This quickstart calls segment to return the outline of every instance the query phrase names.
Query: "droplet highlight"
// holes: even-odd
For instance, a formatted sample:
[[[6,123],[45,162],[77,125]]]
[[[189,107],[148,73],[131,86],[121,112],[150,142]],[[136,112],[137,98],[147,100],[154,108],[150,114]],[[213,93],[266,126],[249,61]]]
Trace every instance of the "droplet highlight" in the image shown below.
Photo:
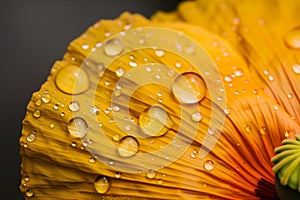
[[[289,48],[294,49],[298,49],[296,50],[300,49],[300,27],[297,27],[289,31],[286,35],[284,39],[285,39],[285,43]]]
[[[118,152],[121,157],[131,157],[133,156],[138,152],[139,148],[139,144],[137,140],[134,137],[130,136],[125,136],[127,137],[122,138],[119,143],[117,149]]]
[[[85,136],[88,130],[88,126],[86,121],[83,119],[79,117],[74,117],[76,118],[71,119],[68,124],[67,127],[68,131],[73,137],[77,138],[81,138]]]
[[[110,189],[110,185],[111,185],[110,181],[107,177],[101,176],[100,176],[97,178],[96,179],[94,183],[94,187],[96,191],[100,194],[105,194]]]
[[[205,161],[204,165],[204,169],[208,171],[210,171],[214,169],[214,165],[213,161],[209,160]]]

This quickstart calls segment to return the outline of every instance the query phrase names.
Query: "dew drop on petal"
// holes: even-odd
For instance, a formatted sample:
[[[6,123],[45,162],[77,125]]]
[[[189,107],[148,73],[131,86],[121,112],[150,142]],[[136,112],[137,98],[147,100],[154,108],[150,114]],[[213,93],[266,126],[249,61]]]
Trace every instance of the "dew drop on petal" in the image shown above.
[[[117,134],[113,136],[112,139],[117,142],[120,140],[120,136]]]
[[[126,72],[125,71],[123,68],[119,67],[116,71],[116,76],[119,77],[124,76],[122,75]]]
[[[139,148],[139,144],[137,140],[134,137],[130,136],[126,136],[122,138],[119,143],[117,149],[118,152],[121,157],[129,157],[133,156],[138,152]]]
[[[40,106],[42,103],[43,102],[39,99],[37,100],[36,100],[35,104],[36,106]]]
[[[207,88],[205,83],[203,79],[198,74],[190,72],[188,72],[178,76],[175,80],[172,86],[172,91],[173,93],[180,103],[191,104],[196,103],[200,101],[205,97]]]
[[[58,104],[54,104],[53,107],[54,110],[58,110],[59,108],[59,104],[57,103]]]
[[[232,77],[228,75],[227,74],[224,78],[225,82],[232,82]]]
[[[86,121],[83,119],[79,117],[75,117],[70,120],[67,126],[68,131],[72,136],[77,138],[81,138],[85,136],[88,130],[88,126]]]
[[[34,142],[36,138],[36,135],[32,133],[30,134],[26,137],[26,140],[29,142]]]
[[[55,126],[53,123],[50,123],[49,126],[52,130]]]
[[[153,170],[149,170],[146,174],[146,177],[150,179],[151,179],[155,178],[156,174],[157,173]]]
[[[251,131],[252,127],[250,125],[246,125],[244,129],[245,129],[245,131],[249,133]]]
[[[25,193],[27,197],[33,197],[34,195],[33,191],[30,189],[28,189],[28,191],[27,189]]]
[[[116,172],[115,174],[115,178],[121,178],[121,173],[120,172]]]
[[[25,176],[24,179],[26,182],[29,182],[30,178],[29,176]]]
[[[70,111],[76,112],[80,110],[80,106],[79,102],[75,101],[74,101],[70,102],[70,103],[68,107]]]
[[[215,132],[214,128],[210,127],[209,127],[207,132],[209,133],[207,134],[213,135]]]
[[[49,94],[43,94],[42,97],[42,101],[47,104],[48,103],[51,101],[51,95]]]
[[[129,64],[131,67],[137,67],[139,65],[134,61],[130,61]]]
[[[292,49],[300,49],[300,27],[297,27],[291,30],[286,34],[284,40],[285,38],[285,42],[288,47]]]
[[[265,135],[266,133],[266,127],[261,127],[259,131],[261,135]]]
[[[192,116],[192,120],[197,122],[201,121],[202,117],[203,118],[200,112],[195,112],[197,113],[193,113]]]
[[[61,91],[66,93],[69,94],[79,94],[84,92],[89,89],[89,80],[88,76],[84,70],[79,67],[75,66],[69,66],[62,68],[57,74],[55,80],[56,85]]]
[[[182,66],[182,63],[180,62],[176,62],[175,65],[178,69],[179,68]]]
[[[158,57],[163,57],[165,53],[163,50],[155,50],[155,55]]]
[[[96,191],[100,194],[105,194],[110,189],[110,185],[111,185],[110,181],[107,177],[103,176],[98,176],[100,177],[97,177],[94,183],[94,187]]]
[[[40,110],[36,110],[33,112],[33,116],[36,118],[37,118],[41,117],[41,111]]]
[[[93,157],[90,157],[89,159],[89,163],[94,164],[96,161],[97,160]]]
[[[235,76],[238,77],[242,77],[243,75],[243,70],[241,69],[236,69],[234,72]]]
[[[106,42],[104,46],[104,51],[106,55],[111,56],[116,56],[120,54],[121,54],[124,49],[124,47],[123,42],[119,39],[113,38],[115,39],[111,39]]]
[[[208,171],[210,171],[214,169],[214,165],[213,161],[209,160],[205,161],[204,165],[204,169]]]
[[[162,179],[158,179],[157,182],[157,184],[161,185],[162,183],[163,185],[163,180]]]
[[[299,64],[295,64],[292,69],[294,70],[292,71],[296,74],[300,74],[300,65]]]

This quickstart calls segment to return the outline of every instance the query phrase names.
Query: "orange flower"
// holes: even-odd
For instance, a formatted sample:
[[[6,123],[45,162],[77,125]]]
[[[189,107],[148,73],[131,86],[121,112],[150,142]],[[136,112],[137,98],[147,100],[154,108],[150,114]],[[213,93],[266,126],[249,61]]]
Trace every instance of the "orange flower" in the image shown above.
[[[26,186],[22,185],[21,189],[28,198],[46,199],[50,196],[57,196],[61,199],[96,199],[100,198],[129,199],[278,199],[275,189],[271,158],[275,156],[274,150],[286,138],[294,138],[299,131],[299,86],[296,81],[300,73],[298,39],[296,16],[299,14],[292,9],[298,5],[296,1],[291,4],[254,1],[215,1],[207,4],[203,1],[188,1],[181,4],[176,12],[155,14],[152,22],[138,15],[123,14],[119,19],[97,23],[70,45],[63,61],[57,62],[53,67],[49,79],[33,97],[29,104],[21,139],[22,173]],[[146,46],[156,41],[154,48],[136,48],[128,53],[126,39],[131,34],[135,37],[129,42]],[[173,78],[171,88],[157,84],[177,74],[184,74]],[[130,117],[125,119],[118,112],[128,105]],[[170,33],[162,40],[150,38],[156,33]],[[135,135],[136,125],[143,131],[144,136],[139,138]],[[144,83],[154,74],[155,84]],[[170,50],[174,43],[182,54]],[[129,92],[133,83],[139,85],[133,93]],[[190,88],[196,92],[196,96],[188,97]],[[126,101],[117,98],[130,96],[126,106]],[[104,41],[111,36],[121,33],[118,37]],[[174,145],[167,151],[160,151],[168,148],[168,144]],[[157,47],[167,41],[163,49]],[[220,79],[213,74],[218,70]],[[172,71],[165,71],[164,65]],[[102,131],[107,138],[101,138]],[[125,76],[125,82],[119,82]],[[92,118],[99,120],[95,124]],[[107,71],[102,71],[107,64]],[[146,34],[139,38],[141,32]],[[195,62],[202,66],[194,66]],[[271,6],[273,12],[268,12]],[[111,149],[110,142],[115,148]],[[109,58],[114,58],[112,63]],[[102,127],[100,132],[98,126]]]

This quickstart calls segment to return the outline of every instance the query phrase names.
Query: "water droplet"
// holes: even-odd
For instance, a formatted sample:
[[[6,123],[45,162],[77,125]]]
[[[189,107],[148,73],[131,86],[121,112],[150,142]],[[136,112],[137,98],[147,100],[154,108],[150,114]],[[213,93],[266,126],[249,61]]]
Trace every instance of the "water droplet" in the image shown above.
[[[267,70],[265,70],[263,71],[264,75],[268,75],[269,73],[269,71]]]
[[[156,50],[155,53],[156,56],[159,57],[163,57],[165,53],[163,50]]]
[[[206,162],[205,160],[204,166],[205,170],[210,171],[214,169],[214,165],[213,161],[209,160],[207,160]]]
[[[230,109],[226,108],[225,110],[224,108],[224,113],[227,115],[231,114],[230,113]]]
[[[77,143],[76,142],[72,142],[71,146],[74,147],[78,146],[77,145]]]
[[[152,70],[152,68],[148,66],[147,65],[146,70],[147,72],[151,72]]]
[[[124,48],[123,42],[121,40],[117,39],[109,39],[111,40],[107,41],[104,47],[104,53],[105,51],[106,55],[111,56],[116,56],[122,53],[122,52]]]
[[[61,117],[64,117],[65,115],[64,111],[63,113],[62,111],[60,114]]]
[[[134,61],[130,61],[129,64],[131,67],[137,67],[139,65]]]
[[[116,89],[115,91],[114,89],[114,95],[117,97],[121,96],[121,94],[122,94],[120,89]]]
[[[156,136],[156,137],[164,135],[168,130],[168,127],[172,127],[173,123],[170,118],[167,112],[160,106],[152,106],[144,112],[142,112],[139,118],[139,124],[145,134],[149,136]]]
[[[94,187],[96,191],[100,194],[105,194],[110,188],[110,181],[107,177],[103,176],[98,176],[100,177],[97,177],[94,183]]]
[[[36,118],[37,118],[41,117],[41,111],[40,110],[36,110],[33,112],[33,116]]]
[[[232,82],[232,77],[228,75],[227,74],[224,78],[225,82]]]
[[[274,81],[274,78],[271,74],[268,78],[270,81]]]
[[[120,140],[120,136],[117,134],[113,136],[112,139],[117,142]]]
[[[116,172],[115,174],[115,178],[121,178],[121,173],[120,172]]]
[[[173,77],[175,75],[175,71],[173,69],[169,69],[167,73],[169,75],[167,76]]]
[[[295,64],[293,67],[293,69],[294,73],[299,74],[300,74],[300,65],[299,64]],[[300,45],[300,44],[299,43],[299,45]]]
[[[113,111],[118,112],[120,111],[120,107],[118,106],[114,106],[113,109]]]
[[[208,134],[213,135],[215,132],[214,128],[210,127],[208,129]]]
[[[116,76],[119,77],[124,76],[122,75],[126,72],[125,71],[123,68],[119,67],[116,71]]]
[[[265,135],[267,130],[266,131],[266,127],[261,127],[259,131],[261,133],[259,134]]]
[[[279,106],[278,105],[274,105],[274,107],[273,107],[275,111],[278,111],[279,110]]]
[[[54,110],[58,110],[59,108],[59,104],[54,104],[53,107]]]
[[[175,65],[178,69],[179,68],[182,66],[182,63],[180,62],[176,62]]]
[[[28,189],[28,191],[27,189],[25,193],[27,197],[33,197],[34,195],[33,191],[30,189]]]
[[[133,137],[131,136],[127,136],[123,138],[122,138],[119,143],[117,149],[120,156],[125,157],[129,157],[133,156],[138,152],[139,148],[139,144],[137,140]]]
[[[24,179],[26,182],[29,182],[30,178],[29,176],[25,176]]]
[[[242,77],[243,75],[243,70],[241,69],[236,69],[234,72],[235,76],[238,77]]]
[[[39,99],[37,100],[36,100],[35,104],[36,106],[40,106],[42,103],[43,102]]]
[[[252,127],[250,125],[246,125],[248,126],[244,126],[246,127],[244,128],[246,132],[250,133],[249,132],[251,131]]]
[[[175,96],[178,100],[179,102],[187,104],[191,104],[196,103],[200,101],[205,97],[206,93],[206,85],[203,79],[198,74],[190,72],[188,72],[178,76],[175,80],[172,86],[172,90]]]
[[[290,93],[286,96],[290,99],[294,98],[293,97],[293,94],[291,93]]]
[[[289,137],[289,131],[285,131],[284,135],[285,137]]]
[[[89,159],[89,163],[94,164],[96,161],[97,160],[93,157],[90,157]]]
[[[30,134],[26,137],[26,140],[29,142],[34,142],[36,138],[36,135],[32,133]]]
[[[98,115],[100,111],[100,108],[99,108],[95,106],[91,107],[89,111],[91,112],[89,113],[92,113],[94,115]]]
[[[84,70],[79,67],[75,66],[69,66],[61,69],[57,74],[55,80],[56,85],[61,91],[66,93],[69,94],[79,94],[84,92],[89,89],[89,80],[88,76],[85,72]]]
[[[300,27],[297,27],[293,29],[286,34],[285,38],[285,42],[288,47],[294,49],[300,49]]]
[[[42,97],[42,101],[45,103],[49,103],[51,101],[51,97],[50,94],[43,94]]]
[[[157,184],[161,184],[159,185],[163,184],[163,180],[162,179],[158,179],[157,182]]]
[[[197,113],[193,113],[192,116],[192,120],[198,122],[203,118],[200,112],[195,112]]]
[[[155,178],[156,174],[157,173],[153,170],[149,170],[146,174],[146,177],[150,179],[151,179]]]
[[[185,52],[189,54],[193,54],[195,51],[195,47],[194,46],[190,46],[186,48],[185,51]]]
[[[55,126],[53,123],[50,123],[49,126],[52,130]]]
[[[68,131],[72,136],[77,138],[81,138],[85,136],[87,132],[88,126],[85,120],[79,117],[75,117],[70,120],[67,126],[68,130]]]
[[[80,110],[80,105],[77,101],[74,101],[70,102],[70,103],[68,107],[70,111],[76,112]]]
[[[83,50],[87,50],[89,47],[89,45],[87,44],[83,44],[82,47]]]

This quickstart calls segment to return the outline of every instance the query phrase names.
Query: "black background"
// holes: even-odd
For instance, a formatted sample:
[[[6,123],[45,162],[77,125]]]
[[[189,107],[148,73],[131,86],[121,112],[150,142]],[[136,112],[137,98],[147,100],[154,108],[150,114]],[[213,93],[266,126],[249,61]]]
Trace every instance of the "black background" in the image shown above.
[[[0,4],[0,57],[1,61],[0,82],[1,95],[0,108],[0,143],[1,155],[0,199],[16,200],[23,199],[23,195],[19,192],[20,176],[20,168],[21,158],[19,154],[19,145],[18,140],[21,135],[21,123],[25,114],[26,106],[30,99],[33,92],[38,90],[49,74],[51,67],[55,61],[61,59],[69,43],[78,36],[86,29],[101,19],[109,19],[118,17],[124,11],[128,11],[136,13],[140,13],[148,17],[158,10],[163,10],[167,11],[175,9],[180,0],[20,0],[4,1],[2,0]],[[49,197],[49,199],[59,199],[59,197]]]

